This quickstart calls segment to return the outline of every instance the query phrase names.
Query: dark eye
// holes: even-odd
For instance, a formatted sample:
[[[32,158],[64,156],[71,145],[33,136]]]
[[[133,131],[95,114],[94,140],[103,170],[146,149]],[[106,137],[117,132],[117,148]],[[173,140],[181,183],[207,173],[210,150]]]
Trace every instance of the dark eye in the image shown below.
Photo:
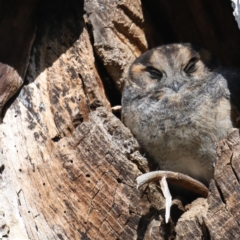
[[[190,74],[196,71],[196,63],[198,60],[198,59],[194,57],[195,58],[190,59],[190,60],[184,69],[184,72],[188,74]]]
[[[160,71],[153,67],[147,67],[146,69],[150,74],[152,79],[161,79],[162,77],[162,73]]]

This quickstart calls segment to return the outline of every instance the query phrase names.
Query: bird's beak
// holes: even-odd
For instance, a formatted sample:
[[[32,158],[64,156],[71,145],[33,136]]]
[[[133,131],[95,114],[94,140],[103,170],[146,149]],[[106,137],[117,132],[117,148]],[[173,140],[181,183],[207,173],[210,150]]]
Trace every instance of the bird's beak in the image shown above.
[[[176,92],[178,92],[182,85],[182,84],[177,81],[173,81],[169,86],[169,88],[170,88]]]

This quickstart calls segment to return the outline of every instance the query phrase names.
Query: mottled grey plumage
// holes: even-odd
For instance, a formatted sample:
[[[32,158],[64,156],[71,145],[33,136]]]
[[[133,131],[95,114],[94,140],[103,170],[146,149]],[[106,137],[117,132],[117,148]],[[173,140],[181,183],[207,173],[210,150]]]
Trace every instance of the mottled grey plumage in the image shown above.
[[[126,84],[123,92],[122,103],[122,118],[125,125],[129,128],[150,157],[159,163],[160,169],[180,172],[186,174],[207,184],[213,176],[214,166],[216,158],[216,147],[219,140],[226,137],[228,130],[235,125],[235,119],[239,111],[240,87],[240,73],[237,71],[220,68],[218,62],[211,53],[203,48],[190,44],[169,44],[148,51],[134,61],[129,71],[129,80]]]

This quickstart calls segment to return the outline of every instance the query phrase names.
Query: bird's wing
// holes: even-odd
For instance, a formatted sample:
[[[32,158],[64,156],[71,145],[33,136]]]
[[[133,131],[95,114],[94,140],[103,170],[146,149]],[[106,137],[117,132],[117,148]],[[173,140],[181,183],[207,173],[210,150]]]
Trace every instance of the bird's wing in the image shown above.
[[[240,69],[234,68],[220,68],[218,72],[220,74],[227,80],[228,87],[230,92],[230,99],[232,107],[233,112],[232,115],[233,119],[235,116],[236,123],[236,127],[240,127],[239,123],[240,123],[240,81]]]

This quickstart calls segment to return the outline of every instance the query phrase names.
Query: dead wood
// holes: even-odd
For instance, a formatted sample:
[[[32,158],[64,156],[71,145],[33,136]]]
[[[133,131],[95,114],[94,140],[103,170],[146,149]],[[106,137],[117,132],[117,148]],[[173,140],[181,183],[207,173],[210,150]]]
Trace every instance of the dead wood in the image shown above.
[[[0,237],[8,239],[135,239],[239,239],[240,234],[239,221],[239,157],[240,151],[239,132],[235,129],[230,132],[228,138],[219,143],[218,156],[214,180],[210,183],[210,192],[207,199],[198,199],[189,205],[184,207],[179,199],[174,199],[171,214],[172,221],[168,224],[164,224],[164,198],[155,183],[147,185],[137,191],[135,179],[141,174],[153,170],[130,132],[112,112],[113,102],[120,104],[120,92],[127,78],[127,68],[134,59],[149,48],[167,42],[193,41],[195,39],[204,39],[206,33],[211,39],[207,47],[221,50],[220,56],[227,64],[240,63],[239,44],[240,35],[226,1],[211,3],[206,6],[200,0],[194,9],[193,2],[175,3],[178,7],[171,5],[171,1],[153,1],[151,5],[137,0],[67,1],[24,1],[16,2],[1,0],[0,5],[0,64],[0,107],[6,106],[0,126]],[[221,24],[223,20],[227,22],[228,39]],[[190,29],[197,26],[193,32],[187,30],[187,22]],[[236,50],[230,53],[230,46]],[[221,9],[217,14],[216,6]]]
[[[167,181],[174,184],[185,188],[201,196],[206,198],[208,195],[208,188],[200,182],[186,175],[177,172],[165,171],[154,171],[142,175],[137,178],[137,187],[139,187],[143,185],[144,184],[160,180],[164,177],[166,177]]]

